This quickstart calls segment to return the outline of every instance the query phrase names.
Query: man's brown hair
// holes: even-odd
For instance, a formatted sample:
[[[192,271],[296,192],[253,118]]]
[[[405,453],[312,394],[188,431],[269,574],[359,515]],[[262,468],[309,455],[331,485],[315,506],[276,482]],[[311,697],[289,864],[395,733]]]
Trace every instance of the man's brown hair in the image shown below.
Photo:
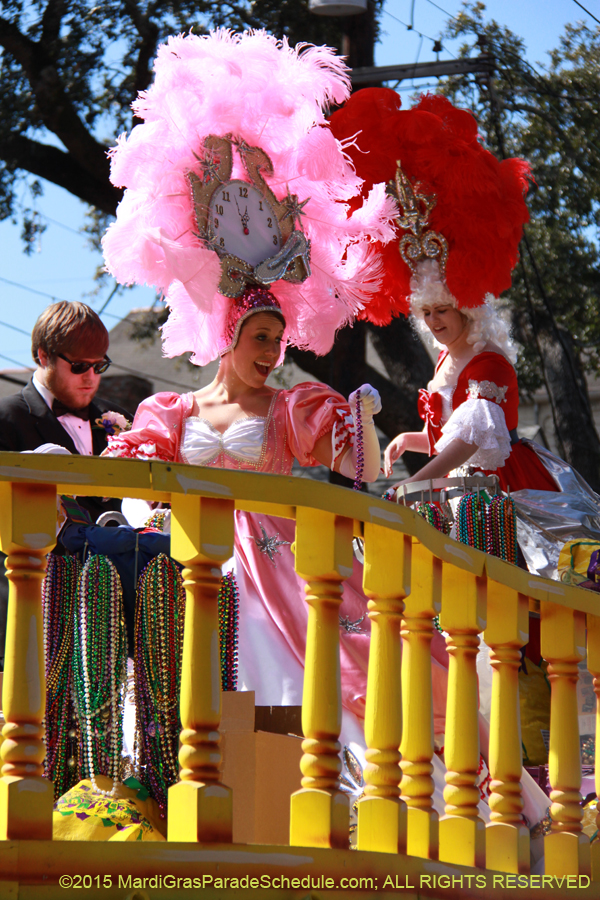
[[[109,336],[107,330],[96,312],[85,304],[78,301],[61,301],[50,305],[41,314],[35,324],[32,333],[32,357],[38,362],[38,350],[43,349],[51,359],[61,352],[74,360],[83,359],[101,359],[106,355],[109,345]]]

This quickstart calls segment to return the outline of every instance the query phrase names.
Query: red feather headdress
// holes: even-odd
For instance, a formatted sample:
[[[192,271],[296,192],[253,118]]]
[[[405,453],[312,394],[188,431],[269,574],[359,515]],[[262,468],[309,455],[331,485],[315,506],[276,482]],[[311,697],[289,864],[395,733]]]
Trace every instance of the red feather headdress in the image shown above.
[[[497,297],[511,286],[511,273],[518,259],[518,247],[524,224],[530,219],[524,198],[531,175],[529,164],[521,159],[498,160],[478,140],[477,123],[468,111],[457,109],[446,97],[425,94],[414,108],[402,111],[400,97],[389,88],[358,90],[329,120],[334,136],[343,143],[359,177],[364,180],[363,192],[382,181],[395,182],[399,164],[415,194],[425,196],[433,202],[428,215],[427,230],[447,243],[447,259],[440,266],[447,287],[460,308],[481,306],[489,293]],[[388,324],[393,316],[410,313],[411,267],[399,251],[399,245],[410,231],[397,225],[397,240],[378,247],[386,270],[381,290],[360,316],[378,325]]]

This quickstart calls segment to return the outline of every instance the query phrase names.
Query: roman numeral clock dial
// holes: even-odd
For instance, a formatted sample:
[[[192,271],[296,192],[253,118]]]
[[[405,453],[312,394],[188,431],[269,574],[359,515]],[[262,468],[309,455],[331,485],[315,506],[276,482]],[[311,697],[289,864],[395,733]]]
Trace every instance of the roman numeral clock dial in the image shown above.
[[[245,261],[253,267],[278,253],[281,246],[281,233],[276,215],[267,199],[252,185],[241,180],[233,180],[215,190],[210,202],[209,209],[208,229],[211,242],[218,253],[225,253]]]

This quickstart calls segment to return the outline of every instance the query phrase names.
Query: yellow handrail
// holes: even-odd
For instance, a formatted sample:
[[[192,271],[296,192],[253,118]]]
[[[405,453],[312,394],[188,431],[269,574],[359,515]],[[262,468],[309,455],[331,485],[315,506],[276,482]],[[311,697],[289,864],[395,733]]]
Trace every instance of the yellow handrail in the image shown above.
[[[575,689],[578,663],[585,655],[585,615],[588,619],[588,654],[596,691],[600,695],[600,631],[596,594],[542,578],[456,542],[432,528],[409,508],[310,480],[154,462],[0,453],[0,536],[10,587],[3,702],[5,719],[0,786],[0,839],[51,838],[51,787],[42,776],[44,696],[41,591],[45,555],[54,543],[56,493],[120,497],[133,496],[172,503],[172,556],[183,563],[187,596],[182,689],[181,779],[169,792],[169,841],[230,842],[232,791],[220,783],[220,701],[217,632],[217,595],[220,566],[232,554],[234,509],[296,519],[296,570],[305,581],[309,614],[304,685],[302,782],[291,801],[291,845],[342,849],[348,842],[348,799],[338,791],[341,709],[338,615],[343,580],[352,572],[351,541],[354,534],[365,540],[364,586],[372,625],[365,722],[367,757],[365,798],[359,803],[358,846],[362,849],[407,853],[450,863],[525,874],[529,866],[529,833],[521,821],[520,741],[517,673],[520,647],[526,642],[528,598],[541,602],[543,654],[549,663],[552,698],[550,769],[553,827],[547,838],[546,872],[581,876],[590,872],[590,844],[580,827],[579,791],[581,782]],[[445,814],[439,823],[432,805],[431,642],[433,616],[440,610],[450,658],[447,716]],[[479,759],[475,657],[482,631],[489,646],[493,675],[489,762],[491,775],[491,821],[487,828],[478,816],[476,779]],[[600,857],[593,855],[593,877],[600,881]],[[401,662],[401,631],[405,655]]]

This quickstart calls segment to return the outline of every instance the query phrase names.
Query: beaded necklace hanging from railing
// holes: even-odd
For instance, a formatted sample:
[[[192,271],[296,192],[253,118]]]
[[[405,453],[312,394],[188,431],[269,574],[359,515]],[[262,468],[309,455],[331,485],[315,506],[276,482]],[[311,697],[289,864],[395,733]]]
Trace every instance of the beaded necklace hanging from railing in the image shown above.
[[[168,788],[178,780],[178,750],[181,727],[179,704],[185,609],[185,591],[181,574],[175,562],[164,554],[160,554],[144,568],[138,581],[136,606],[134,660],[136,713],[136,759],[139,779],[157,801],[162,816],[166,815]]]
[[[220,649],[221,685],[222,691],[237,691],[238,664],[238,635],[239,597],[237,583],[234,575],[231,571],[223,576],[218,596],[218,604]]]
[[[46,667],[46,691],[45,724],[46,756],[44,764],[44,775],[54,783],[54,795],[56,800],[79,781],[78,752],[78,727],[71,699],[73,647],[73,624],[82,566],[77,557],[59,556],[49,553],[45,578],[42,587],[42,598],[44,622],[44,643]]]
[[[50,554],[43,588],[47,689],[46,714],[46,775],[54,781],[56,799],[83,778],[103,774],[113,778],[113,792],[122,772],[123,718],[127,650],[121,582],[115,568],[106,556],[91,556],[84,568],[76,557]],[[163,553],[148,564],[137,581],[134,676],[136,704],[135,774],[157,801],[164,816],[168,787],[178,779],[179,704],[185,599],[185,591],[178,566]],[[235,576],[231,572],[223,578],[219,594],[219,629],[222,690],[237,690],[239,597]]]
[[[77,604],[74,616],[73,691],[81,738],[79,749],[81,777],[89,777],[95,790],[99,790],[95,781],[95,774],[103,774],[113,778],[113,787],[109,795],[115,796],[120,777],[123,737],[123,710],[126,682],[127,643],[121,583],[113,563],[106,556],[94,555],[88,559],[81,574]]]

